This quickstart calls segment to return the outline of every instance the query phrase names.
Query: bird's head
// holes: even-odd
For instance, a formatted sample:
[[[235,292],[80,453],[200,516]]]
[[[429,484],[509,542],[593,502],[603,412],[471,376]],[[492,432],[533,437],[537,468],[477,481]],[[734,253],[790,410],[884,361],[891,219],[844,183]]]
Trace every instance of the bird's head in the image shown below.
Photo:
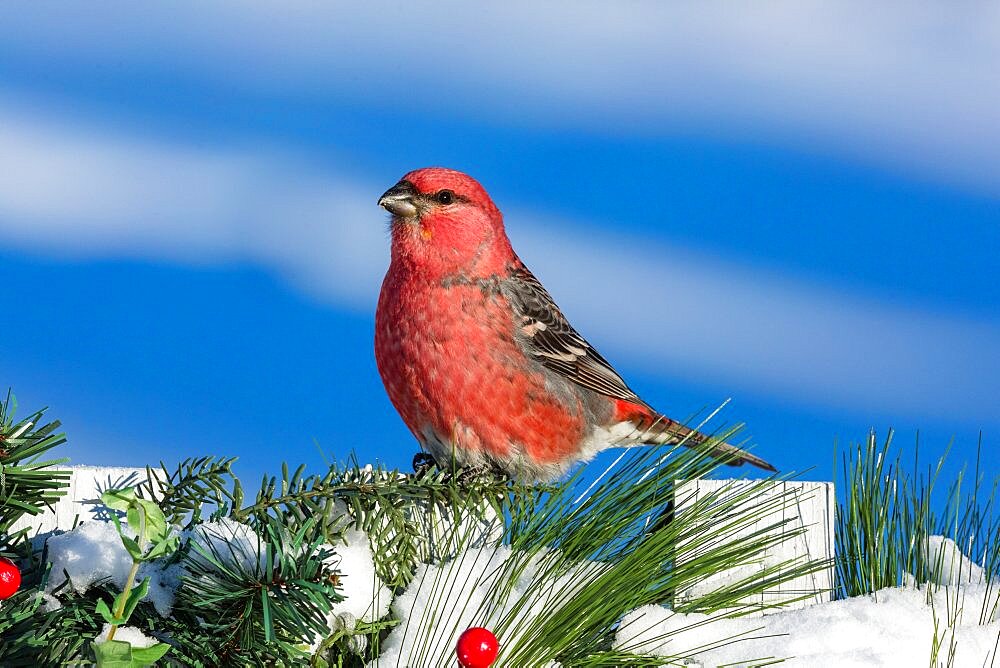
[[[502,216],[483,187],[473,178],[459,171],[437,167],[429,167],[410,172],[380,197],[378,204],[392,214],[392,245],[393,259],[414,264],[424,271],[436,271],[442,274],[460,272],[472,276],[480,276],[498,272],[513,256],[504,228]]]

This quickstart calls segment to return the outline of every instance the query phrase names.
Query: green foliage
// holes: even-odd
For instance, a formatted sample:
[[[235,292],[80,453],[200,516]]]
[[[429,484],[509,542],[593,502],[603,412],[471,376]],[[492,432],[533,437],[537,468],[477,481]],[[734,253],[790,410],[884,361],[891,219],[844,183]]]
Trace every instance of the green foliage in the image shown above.
[[[44,573],[36,589],[24,589],[0,607],[0,665],[16,667],[55,666],[75,661],[79,662],[90,659],[90,641],[100,632],[101,620],[93,614],[94,602],[92,598],[78,595],[67,587],[62,587],[54,592],[62,601],[62,607],[56,610],[47,610],[44,599],[37,593],[43,589],[47,580],[47,572]]]
[[[109,509],[124,512],[126,516],[128,526],[135,537],[130,536],[124,532],[117,514],[111,515],[123,543],[133,560],[138,563],[149,561],[171,554],[176,550],[179,540],[177,536],[172,534],[164,513],[156,502],[137,497],[134,488],[110,489],[102,493],[101,500]]]
[[[722,572],[757,562],[782,540],[794,540],[802,531],[791,529],[792,511],[782,520],[782,509],[793,507],[791,494],[763,495],[772,481],[733,484],[698,499],[676,498],[675,482],[709,475],[720,465],[706,457],[712,443],[699,448],[636,448],[622,455],[622,463],[590,484],[581,471],[562,484],[511,504],[501,542],[511,554],[489,578],[489,595],[474,612],[474,624],[490,627],[502,642],[497,665],[543,665],[553,660],[567,666],[662,665],[665,659],[611,648],[619,620],[628,612],[644,605],[668,605],[679,611],[742,615],[765,606],[748,602],[762,590],[831,566],[827,563],[800,558],[735,573],[707,595],[692,595],[693,586]],[[426,578],[421,585],[442,616],[432,627],[416,624],[406,632],[412,634],[421,653],[411,659],[420,666],[448,666],[453,664],[453,650],[439,641],[458,633],[458,615],[444,610],[444,602],[456,587],[473,587],[476,583],[455,582],[449,569],[462,568],[461,559],[444,563],[442,572]],[[544,605],[547,614],[529,614],[537,605]]]
[[[97,665],[102,668],[125,666],[138,667],[152,664],[169,650],[169,645],[158,643],[145,648],[133,648],[129,643],[114,639],[118,627],[126,624],[138,605],[146,596],[149,590],[150,578],[146,576],[138,587],[133,586],[140,564],[172,554],[176,550],[179,540],[177,536],[172,535],[164,514],[157,504],[149,500],[136,497],[134,488],[105,490],[100,499],[109,510],[123,512],[132,535],[124,531],[117,513],[111,516],[121,540],[133,563],[123,589],[115,598],[110,609],[104,599],[100,599],[95,606],[95,610],[110,626],[107,639],[91,645]]]
[[[280,665],[359,666],[376,657],[387,634],[398,624],[392,617],[369,622],[330,617],[333,604],[343,599],[335,555],[348,529],[361,528],[371,540],[377,573],[395,595],[412,584],[421,564],[434,563],[450,569],[468,546],[513,550],[492,584],[489,600],[503,602],[500,609],[478,611],[506,641],[498,665],[538,665],[554,659],[568,666],[659,665],[663,660],[611,646],[623,614],[645,604],[670,605],[679,610],[738,615],[757,609],[746,602],[754,593],[828,565],[800,560],[738,573],[707,594],[692,596],[693,586],[716,574],[756,562],[780,540],[794,538],[796,531],[777,532],[787,520],[763,521],[792,501],[779,495],[762,496],[764,482],[735,486],[696,500],[676,497],[675,482],[711,474],[718,464],[705,457],[712,443],[694,448],[644,448],[625,451],[617,464],[592,484],[585,469],[558,485],[534,486],[491,476],[467,477],[433,469],[417,476],[348,462],[315,476],[284,467],[280,476],[265,478],[251,500],[231,470],[233,459],[205,457],[147,470],[146,480],[133,489],[106,491],[103,501],[111,509],[134,568],[123,592],[101,583],[81,595],[64,584],[56,593],[63,607],[49,610],[40,594],[49,576],[43,553],[35,552],[27,559],[30,585],[0,608],[0,665],[55,665],[89,660],[91,643],[103,623],[134,625],[158,640],[159,657],[111,641],[98,648],[104,663],[204,666]],[[133,586],[141,562],[184,569],[172,615],[162,618],[145,598],[149,578]],[[19,487],[18,500],[34,488],[37,500],[51,500],[66,476],[52,478],[52,468],[39,467],[34,487]],[[414,665],[453,665],[452,649],[425,637],[425,653]],[[29,427],[15,437],[52,445],[62,438]],[[551,600],[550,615],[527,616],[528,601]],[[529,568],[540,569],[526,590],[514,586]],[[322,641],[320,650],[310,657],[308,644]],[[19,428],[4,417],[4,434]]]
[[[941,553],[935,561],[928,560],[927,539],[935,535],[949,537],[974,561],[983,566],[986,582],[992,582],[1000,572],[1000,515],[996,506],[999,477],[988,484],[977,460],[971,482],[964,468],[947,486],[939,482],[948,452],[925,471],[921,471],[916,447],[910,474],[903,465],[900,452],[893,455],[893,435],[891,430],[880,446],[873,432],[864,444],[852,448],[843,455],[843,479],[836,521],[837,583],[836,595],[841,598],[873,593],[883,588],[900,586],[911,580],[917,584],[941,582],[943,573],[955,566],[944,561]],[[982,611],[983,624],[997,611],[995,607]]]
[[[435,553],[436,546],[452,541],[450,536],[431,535],[430,528],[445,524],[439,520],[450,516],[509,517],[517,507],[529,505],[549,488],[529,485],[491,476],[482,476],[462,485],[452,473],[433,469],[421,475],[410,475],[380,467],[362,466],[353,460],[342,466],[332,465],[324,475],[304,476],[302,466],[292,473],[284,466],[281,478],[264,478],[253,504],[232,511],[229,515],[235,521],[255,523],[278,517],[290,530],[311,518],[317,521],[316,530],[332,543],[344,532],[346,518],[372,537],[376,571],[389,586],[398,588],[407,585],[418,562],[441,556]]]
[[[23,547],[31,533],[26,527],[10,536],[9,531],[14,523],[23,517],[37,515],[46,507],[55,503],[65,492],[70,476],[69,472],[52,469],[67,460],[44,460],[43,455],[53,448],[66,442],[65,435],[57,431],[60,425],[58,421],[41,424],[45,409],[40,410],[19,421],[15,421],[17,401],[9,390],[5,400],[0,403],[0,556],[26,556]]]
[[[170,647],[162,642],[146,648],[133,647],[129,642],[110,640],[104,642],[94,644],[93,649],[97,665],[103,668],[141,668],[152,665],[166,654]]]
[[[187,572],[179,596],[179,608],[204,620],[205,630],[219,640],[233,658],[260,664],[281,660],[307,658],[308,654],[301,649],[304,640],[318,636],[325,637],[329,631],[326,618],[333,604],[344,599],[336,592],[334,574],[326,563],[334,553],[315,530],[316,521],[306,521],[293,534],[276,518],[268,518],[258,528],[261,532],[249,546],[237,526],[226,525],[213,531],[202,529],[205,542],[191,541],[192,552],[184,562]]]
[[[959,587],[947,587],[958,570],[957,555],[939,549],[934,559],[929,559],[929,537],[942,536],[952,540],[975,563],[982,566],[982,583],[986,589],[978,615],[981,626],[994,621],[1000,611],[1000,591],[996,590],[1000,566],[1000,516],[996,506],[999,477],[988,483],[980,470],[979,456],[969,482],[965,468],[946,486],[939,482],[948,452],[933,465],[921,472],[918,456],[920,443],[914,451],[912,473],[908,473],[898,452],[893,457],[893,435],[891,430],[880,445],[872,432],[864,444],[852,447],[843,457],[843,476],[836,520],[836,597],[843,598],[870,594],[876,596],[880,589],[908,585],[924,587],[934,621],[930,666],[953,665],[957,644],[953,631],[964,608]],[[944,587],[945,608],[943,618],[937,608],[935,594]]]
[[[65,435],[58,431],[59,421],[44,422],[45,408],[16,421],[17,401],[9,390],[4,400],[0,402],[0,555],[12,558],[18,563],[22,577],[21,588],[15,595],[0,605],[0,666],[39,666],[38,656],[42,652],[76,642],[72,637],[48,622],[38,624],[43,602],[36,593],[44,585],[48,571],[37,553],[33,553],[30,539],[34,533],[28,526],[13,532],[12,524],[26,517],[35,516],[64,496],[71,473],[55,468],[67,460],[48,458],[48,451],[66,442]],[[24,638],[24,643],[10,643],[9,638]]]
[[[209,509],[212,520],[225,515],[229,508],[238,508],[242,502],[242,487],[230,469],[237,458],[200,457],[182,461],[171,471],[162,461],[159,469],[146,468],[147,479],[135,488],[139,497],[157,500],[159,507],[164,510],[167,523],[172,525],[191,526],[201,521],[204,510]]]

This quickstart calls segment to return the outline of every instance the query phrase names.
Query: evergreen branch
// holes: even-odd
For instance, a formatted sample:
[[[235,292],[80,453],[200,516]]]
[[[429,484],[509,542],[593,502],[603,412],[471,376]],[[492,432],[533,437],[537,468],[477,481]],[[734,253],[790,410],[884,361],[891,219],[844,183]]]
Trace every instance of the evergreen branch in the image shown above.
[[[189,614],[202,619],[206,631],[222,640],[215,658],[222,664],[293,663],[309,656],[301,647],[315,637],[324,638],[328,632],[326,617],[334,603],[344,599],[336,592],[335,575],[327,561],[333,553],[312,530],[312,520],[291,533],[277,518],[268,518],[257,536],[237,534],[237,525],[227,525],[229,529],[195,529],[201,536],[192,539],[188,556],[183,562],[187,572],[178,595],[178,606]]]
[[[377,573],[388,586],[398,588],[406,586],[418,561],[441,557],[437,546],[450,544],[456,519],[487,524],[509,515],[513,506],[535,498],[552,488],[527,485],[485,475],[460,483],[451,472],[432,469],[420,475],[406,474],[393,470],[360,466],[353,462],[343,467],[333,465],[324,476],[302,476],[302,466],[292,474],[284,466],[281,478],[264,478],[254,504],[231,512],[231,520],[254,523],[268,517],[279,517],[290,527],[313,518],[320,520],[316,526],[327,542],[332,542],[352,522],[371,537]]]
[[[538,489],[504,479],[480,480],[470,486],[458,486],[451,474],[441,471],[432,471],[421,476],[401,473],[395,470],[350,468],[342,470],[334,465],[324,477],[315,476],[306,478],[284,477],[279,486],[277,478],[265,478],[255,504],[230,512],[230,517],[237,521],[245,521],[255,516],[259,517],[277,511],[295,514],[305,511],[307,516],[324,509],[318,502],[332,499],[346,502],[351,499],[365,498],[377,493],[398,501],[434,501],[439,500],[460,501],[465,494],[471,494],[477,502],[502,498],[510,493]]]
[[[69,485],[70,472],[52,469],[67,460],[41,460],[41,456],[48,451],[66,442],[65,434],[56,432],[60,425],[58,421],[40,425],[45,409],[40,410],[15,423],[16,400],[9,389],[6,398],[0,405],[0,552],[4,552],[28,538],[28,528],[17,532],[12,536],[6,535],[12,524],[24,516],[40,514],[46,507],[50,507],[62,496]]]
[[[13,597],[4,602],[0,616],[0,665],[32,667],[64,665],[87,656],[87,644],[100,630],[99,618],[93,614],[94,599],[77,594],[65,583],[54,592],[61,600],[62,606],[52,611],[45,611],[45,601],[40,592],[44,590],[48,575],[47,571],[42,573],[38,588],[28,589],[24,588]]]
[[[783,541],[795,539],[802,531],[785,527],[795,515],[793,493],[777,494],[765,489],[781,478],[732,484],[696,499],[676,498],[675,482],[710,475],[720,464],[708,457],[712,442],[690,448],[650,447],[628,451],[617,468],[588,485],[581,470],[565,483],[540,492],[511,495],[501,544],[463,552],[456,558],[423,568],[410,586],[423,609],[423,616],[410,616],[394,633],[404,633],[405,660],[416,666],[452,666],[454,652],[448,641],[469,625],[486,625],[501,639],[501,654],[496,665],[542,665],[555,660],[564,665],[659,665],[665,661],[613,646],[619,622],[626,613],[646,605],[676,605],[687,611],[740,615],[752,610],[746,601],[791,580],[830,566],[827,562],[799,559],[751,567]],[[693,596],[693,587],[726,571],[732,574],[705,593]],[[463,607],[455,595],[468,590],[473,602]],[[464,538],[467,544],[474,537],[472,530]],[[732,433],[721,438],[731,442]]]
[[[155,500],[163,510],[169,524],[178,524],[185,520],[189,526],[200,521],[203,508],[208,507],[218,511],[239,503],[242,498],[238,481],[231,470],[236,458],[208,457],[184,459],[171,473],[162,461],[159,470],[146,466],[146,480],[136,487],[137,493],[144,498]]]

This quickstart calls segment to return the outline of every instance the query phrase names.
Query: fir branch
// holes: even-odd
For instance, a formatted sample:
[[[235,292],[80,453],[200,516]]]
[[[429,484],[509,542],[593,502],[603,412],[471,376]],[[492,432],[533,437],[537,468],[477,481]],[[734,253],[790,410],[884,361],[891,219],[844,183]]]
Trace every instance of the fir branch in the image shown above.
[[[162,461],[159,468],[146,467],[146,480],[136,487],[137,493],[143,498],[155,500],[165,513],[168,523],[191,525],[201,520],[202,510],[207,507],[214,512],[222,512],[242,501],[239,482],[231,470],[237,458],[221,458],[209,456],[185,459],[171,472]]]
[[[61,601],[61,607],[53,611],[45,611],[45,600],[41,595],[48,578],[47,569],[42,575],[38,588],[24,588],[3,604],[0,620],[0,666],[55,666],[83,660],[87,655],[88,642],[100,631],[99,618],[93,614],[95,597],[81,595],[73,591],[66,582],[54,591]]]
[[[337,593],[332,569],[326,562],[334,552],[317,537],[311,537],[311,521],[292,534],[278,519],[268,518],[252,545],[238,537],[234,531],[198,529],[206,540],[193,539],[184,565],[187,571],[178,595],[178,605],[183,611],[202,620],[205,631],[220,639],[220,663],[296,662],[308,656],[301,647],[313,637],[325,638],[328,632],[326,617],[334,603],[344,598]]]
[[[320,520],[316,526],[327,542],[332,542],[352,522],[371,536],[376,568],[381,579],[390,587],[401,588],[409,582],[413,570],[421,560],[440,558],[439,546],[453,543],[449,528],[458,519],[485,522],[509,516],[514,505],[529,503],[554,487],[525,485],[508,479],[483,476],[461,481],[450,472],[433,469],[418,475],[350,463],[344,466],[332,465],[324,476],[302,476],[303,467],[290,474],[283,466],[282,477],[264,478],[254,504],[231,512],[230,517],[237,521],[254,523],[268,517],[280,517],[290,528],[313,517]]]

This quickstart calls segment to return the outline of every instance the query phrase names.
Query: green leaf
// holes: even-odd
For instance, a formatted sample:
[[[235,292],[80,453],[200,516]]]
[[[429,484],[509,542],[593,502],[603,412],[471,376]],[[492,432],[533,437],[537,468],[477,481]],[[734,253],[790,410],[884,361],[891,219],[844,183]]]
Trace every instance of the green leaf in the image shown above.
[[[176,551],[179,540],[179,536],[169,536],[153,544],[155,545],[145,554],[144,559],[149,560],[156,559],[166,554]]]
[[[134,561],[142,561],[142,551],[137,542],[133,539],[123,535],[119,535],[124,546]]]
[[[143,666],[151,665],[164,656],[170,649],[170,645],[163,643],[157,643],[145,648],[132,648],[132,665],[137,668]]]
[[[92,643],[91,646],[95,657],[96,663],[99,668],[133,668],[133,663],[132,648],[129,642],[110,640],[109,641],[97,642]]]
[[[128,525],[136,535],[136,540],[140,543],[145,542],[144,527],[142,522],[141,511],[134,502],[127,507],[126,516]]]
[[[156,502],[136,497],[134,488],[120,490],[109,490],[102,494],[102,501],[111,509],[125,512],[128,525],[136,535],[135,541],[138,546],[142,546],[148,543],[156,543],[169,537],[170,529],[163,512]],[[117,518],[113,517],[120,534],[122,533],[120,523]],[[133,558],[139,559],[130,549]],[[160,555],[165,551],[161,548]]]
[[[134,561],[142,561],[142,550],[139,544],[136,540],[125,535],[122,528],[118,515],[112,514],[111,518],[116,527],[116,529],[124,546]]]
[[[96,612],[101,615],[105,622],[112,624],[119,624],[123,622],[120,618],[115,617],[113,613],[107,604],[104,599],[100,599],[97,603],[95,607]]]
[[[123,535],[121,524],[119,519],[116,514],[111,514],[111,518],[116,528],[116,529],[120,536]]]
[[[169,528],[164,513],[155,502],[145,499],[136,499],[136,503],[140,506],[145,513],[146,529],[146,539],[151,542],[159,540],[169,535]]]
[[[135,499],[135,494],[134,489],[130,488],[124,489],[110,489],[105,491],[101,496],[102,503],[111,509],[121,511],[126,511]]]
[[[142,668],[152,665],[166,654],[170,649],[170,645],[163,643],[157,643],[145,648],[132,647],[130,643],[123,641],[112,640],[108,641],[96,642],[91,644],[98,668]]]
[[[123,619],[127,620],[130,616],[138,604],[147,594],[150,582],[150,578],[146,577],[139,586],[133,588],[130,592],[123,611]]]

